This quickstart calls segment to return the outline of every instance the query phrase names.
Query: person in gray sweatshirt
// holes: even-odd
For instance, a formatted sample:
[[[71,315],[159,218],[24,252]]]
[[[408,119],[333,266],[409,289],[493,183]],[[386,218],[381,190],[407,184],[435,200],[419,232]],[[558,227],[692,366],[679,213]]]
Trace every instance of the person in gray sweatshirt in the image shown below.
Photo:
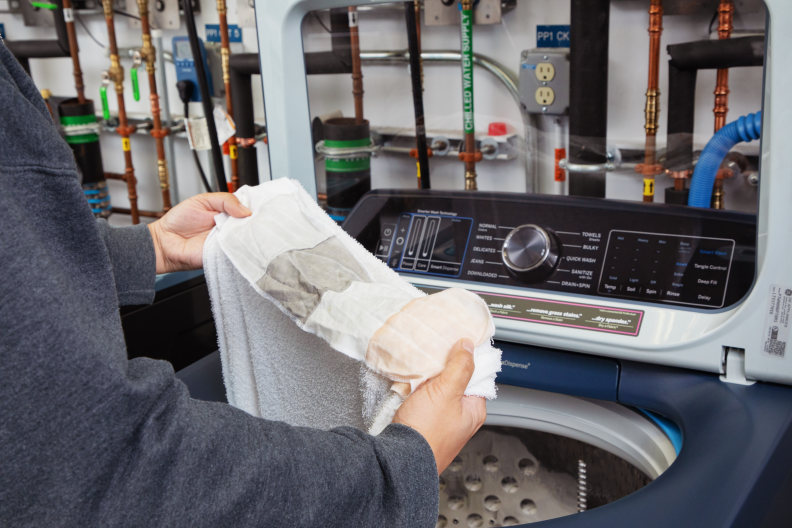
[[[128,361],[118,306],[153,302],[155,273],[200,268],[203,243],[219,210],[241,218],[250,214],[231,194],[204,194],[181,203],[156,223],[118,229],[94,218],[84,197],[71,150],[59,136],[46,107],[31,79],[0,41],[0,526],[19,527],[93,526],[288,527],[432,527],[438,519],[438,476],[483,422],[486,412],[482,399],[462,396],[473,370],[471,342],[459,342],[445,371],[408,397],[391,425],[375,438],[349,426],[323,431],[255,418],[229,405],[192,400],[169,363],[143,358]]]

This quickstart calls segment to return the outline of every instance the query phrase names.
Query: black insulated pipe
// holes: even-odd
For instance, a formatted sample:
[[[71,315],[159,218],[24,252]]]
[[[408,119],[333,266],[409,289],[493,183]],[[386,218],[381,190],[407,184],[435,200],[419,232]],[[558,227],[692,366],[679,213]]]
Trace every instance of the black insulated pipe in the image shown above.
[[[240,54],[232,54],[229,59],[229,68],[231,91],[234,108],[236,131],[237,138],[255,138],[255,129],[252,82],[252,75],[257,75],[261,72],[258,53],[242,53]],[[238,152],[238,170],[239,184],[254,186],[259,184],[257,156],[256,149],[252,147],[239,147]]]
[[[222,192],[228,192],[221,150],[218,139],[215,120],[213,114],[213,106],[210,94],[195,23],[192,1],[183,2],[185,23],[187,27],[191,51],[194,58],[194,63],[210,140],[214,168],[217,180],[218,190]]]
[[[70,57],[70,49],[62,5],[62,0],[52,0],[58,7],[52,11],[57,40],[42,40],[4,41],[5,45],[21,65],[26,72],[30,75],[29,59],[34,58],[51,58]]]
[[[669,63],[669,86],[667,138],[667,154],[666,169],[674,171],[693,170],[693,141],[697,72],[701,69],[725,69],[739,67],[763,66],[764,62],[765,42],[762,36],[747,37],[719,40],[705,40],[671,45],[667,47],[670,58]]]
[[[352,60],[348,13],[348,8],[335,8],[330,10],[330,22],[331,44],[332,51],[305,53],[305,62],[307,75],[326,74],[352,74]]]
[[[606,161],[609,25],[610,0],[571,0],[570,55],[569,153],[568,157],[571,164],[600,164]],[[606,173],[592,174],[569,172],[569,194],[604,198],[606,191]]]
[[[417,31],[417,22],[415,14],[415,5],[412,1],[404,2],[410,61],[410,66],[416,130],[416,141],[420,179],[420,189],[431,189],[430,178],[423,101],[423,89],[421,79],[420,55]]]

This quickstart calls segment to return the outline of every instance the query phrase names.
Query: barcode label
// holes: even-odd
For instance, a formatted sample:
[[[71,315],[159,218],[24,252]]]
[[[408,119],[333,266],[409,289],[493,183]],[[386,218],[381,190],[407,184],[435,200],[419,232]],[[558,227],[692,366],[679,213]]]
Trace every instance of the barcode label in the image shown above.
[[[785,351],[789,339],[790,325],[790,312],[792,312],[792,288],[776,285],[772,285],[770,291],[768,309],[766,313],[763,352],[772,357],[781,358],[785,358]]]

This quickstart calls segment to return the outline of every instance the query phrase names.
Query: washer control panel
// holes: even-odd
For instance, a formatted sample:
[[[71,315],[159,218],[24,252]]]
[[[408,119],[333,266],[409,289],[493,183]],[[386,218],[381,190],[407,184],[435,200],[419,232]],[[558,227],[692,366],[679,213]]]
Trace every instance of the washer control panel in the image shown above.
[[[350,214],[343,228],[393,269],[400,272],[528,289],[561,292],[705,309],[718,309],[738,303],[750,290],[755,274],[756,223],[754,215],[667,205],[555,196],[504,193],[376,190],[366,195]]]

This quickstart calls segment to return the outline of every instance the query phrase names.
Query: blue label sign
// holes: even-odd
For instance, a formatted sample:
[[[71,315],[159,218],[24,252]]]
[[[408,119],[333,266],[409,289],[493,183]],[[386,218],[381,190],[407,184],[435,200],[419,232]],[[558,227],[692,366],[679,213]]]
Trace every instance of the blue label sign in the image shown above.
[[[209,42],[221,42],[220,29],[219,24],[206,24],[206,40]],[[229,43],[242,43],[242,33],[241,29],[238,25],[228,24]]]
[[[0,23],[0,39],[5,39],[5,33],[4,24]]]
[[[542,48],[553,48],[570,47],[570,25],[537,25],[537,47]]]

